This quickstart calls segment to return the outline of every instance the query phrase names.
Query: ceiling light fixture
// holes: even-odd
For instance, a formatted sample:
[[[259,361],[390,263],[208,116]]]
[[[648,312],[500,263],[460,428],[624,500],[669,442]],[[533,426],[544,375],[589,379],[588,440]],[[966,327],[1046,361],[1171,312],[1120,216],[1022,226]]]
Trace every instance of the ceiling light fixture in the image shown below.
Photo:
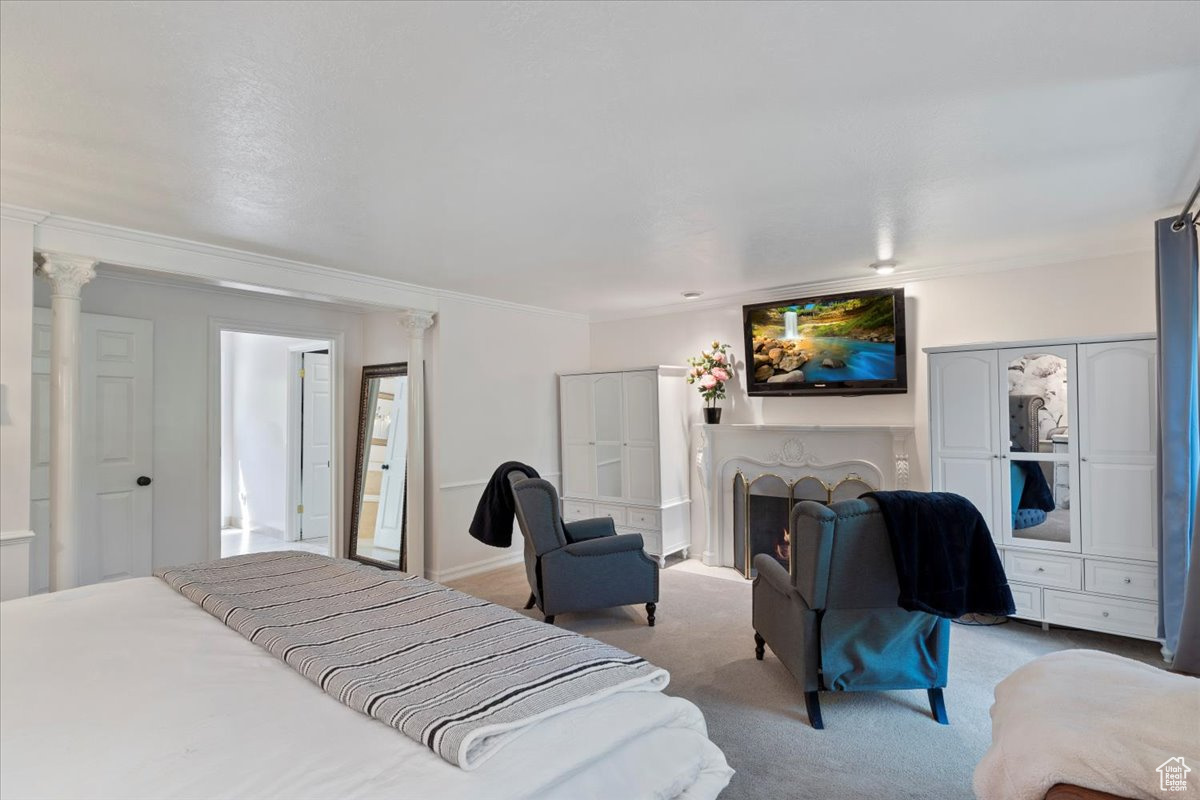
[[[703,295],[703,291],[693,290],[681,292],[683,298],[689,300],[693,300],[698,298]]]
[[[895,272],[898,263],[894,260],[884,260],[875,262],[868,266],[879,275],[889,275]]]

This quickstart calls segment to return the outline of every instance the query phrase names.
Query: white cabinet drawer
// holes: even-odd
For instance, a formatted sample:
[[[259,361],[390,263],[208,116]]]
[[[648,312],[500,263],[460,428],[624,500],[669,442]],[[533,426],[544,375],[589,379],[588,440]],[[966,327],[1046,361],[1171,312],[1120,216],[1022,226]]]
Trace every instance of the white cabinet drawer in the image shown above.
[[[1158,571],[1155,567],[1147,565],[1134,565],[1085,559],[1084,565],[1085,575],[1085,587],[1087,591],[1153,601],[1158,600]]]
[[[661,518],[659,512],[656,510],[637,508],[628,508],[628,524],[633,527],[648,530],[661,530]]]
[[[564,500],[562,514],[564,521],[568,522],[591,518],[595,517],[594,507],[592,503],[583,502],[572,500]]]
[[[1004,564],[1006,573],[1010,581],[1032,583],[1044,586],[1066,589],[1082,590],[1082,559],[1052,556],[1012,550],[1006,550]]]
[[[1146,638],[1156,637],[1158,616],[1156,603],[1078,594],[1046,589],[1043,593],[1045,619],[1049,622],[1088,629]]]
[[[1030,619],[1042,619],[1043,614],[1042,587],[1010,583],[1009,586],[1013,597],[1016,610],[1015,616]]]
[[[643,549],[646,553],[651,554],[657,557],[662,554],[662,549],[661,536],[658,532],[629,528],[619,529],[619,533],[636,533],[641,535],[643,539]]]
[[[615,525],[622,526],[627,524],[626,509],[624,506],[595,503],[593,517],[608,517],[612,519]]]

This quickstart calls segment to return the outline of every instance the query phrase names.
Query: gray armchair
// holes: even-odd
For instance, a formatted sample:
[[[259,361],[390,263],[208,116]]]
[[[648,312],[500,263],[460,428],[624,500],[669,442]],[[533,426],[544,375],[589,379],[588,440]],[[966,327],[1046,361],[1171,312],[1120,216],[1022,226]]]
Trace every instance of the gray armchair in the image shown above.
[[[935,720],[948,725],[942,691],[947,682],[949,621],[926,613],[908,611],[897,606],[899,588],[887,529],[875,500],[868,498],[836,502],[828,506],[809,501],[800,502],[792,509],[790,538],[792,575],[770,555],[760,554],[753,561],[758,573],[753,586],[753,617],[757,658],[761,661],[767,644],[801,685],[812,727],[823,729],[819,700],[820,691],[870,691],[926,688]]]
[[[537,605],[552,625],[557,614],[635,604],[646,604],[649,625],[654,627],[659,588],[658,564],[643,552],[643,540],[640,534],[617,535],[611,518],[588,519],[565,524],[561,520],[559,498],[552,484],[542,479],[530,479],[518,473],[510,473],[516,517],[525,541],[525,562],[531,593],[526,609]]]

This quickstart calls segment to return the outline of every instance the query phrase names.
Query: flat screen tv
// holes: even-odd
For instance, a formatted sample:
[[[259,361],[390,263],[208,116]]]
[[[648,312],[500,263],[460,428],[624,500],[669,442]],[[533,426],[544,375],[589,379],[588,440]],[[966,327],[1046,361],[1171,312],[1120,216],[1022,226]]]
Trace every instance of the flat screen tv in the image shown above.
[[[907,379],[903,288],[817,296],[745,306],[743,311],[748,393],[753,396],[848,395],[907,392]]]

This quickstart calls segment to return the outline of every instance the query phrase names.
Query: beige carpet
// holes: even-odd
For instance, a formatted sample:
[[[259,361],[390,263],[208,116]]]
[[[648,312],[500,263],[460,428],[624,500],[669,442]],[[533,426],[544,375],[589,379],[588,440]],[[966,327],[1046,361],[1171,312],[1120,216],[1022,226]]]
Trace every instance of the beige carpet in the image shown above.
[[[1013,622],[993,627],[952,626],[950,681],[945,693],[951,725],[939,726],[929,716],[925,691],[821,694],[825,731],[810,728],[798,687],[769,649],[764,662],[755,661],[749,583],[703,576],[676,566],[663,570],[656,628],[647,627],[642,607],[557,617],[557,624],[637,653],[672,673],[667,693],[690,699],[704,711],[710,734],[737,773],[722,798],[841,800],[845,798],[934,798],[941,800],[972,797],[971,773],[990,742],[989,709],[995,684],[1019,666],[1046,652],[1071,648],[1101,649],[1161,665],[1157,644],[1060,628],[1045,632],[1038,627]],[[522,567],[516,565],[451,583],[458,589],[519,610],[530,593]],[[536,610],[523,613],[541,618]]]

